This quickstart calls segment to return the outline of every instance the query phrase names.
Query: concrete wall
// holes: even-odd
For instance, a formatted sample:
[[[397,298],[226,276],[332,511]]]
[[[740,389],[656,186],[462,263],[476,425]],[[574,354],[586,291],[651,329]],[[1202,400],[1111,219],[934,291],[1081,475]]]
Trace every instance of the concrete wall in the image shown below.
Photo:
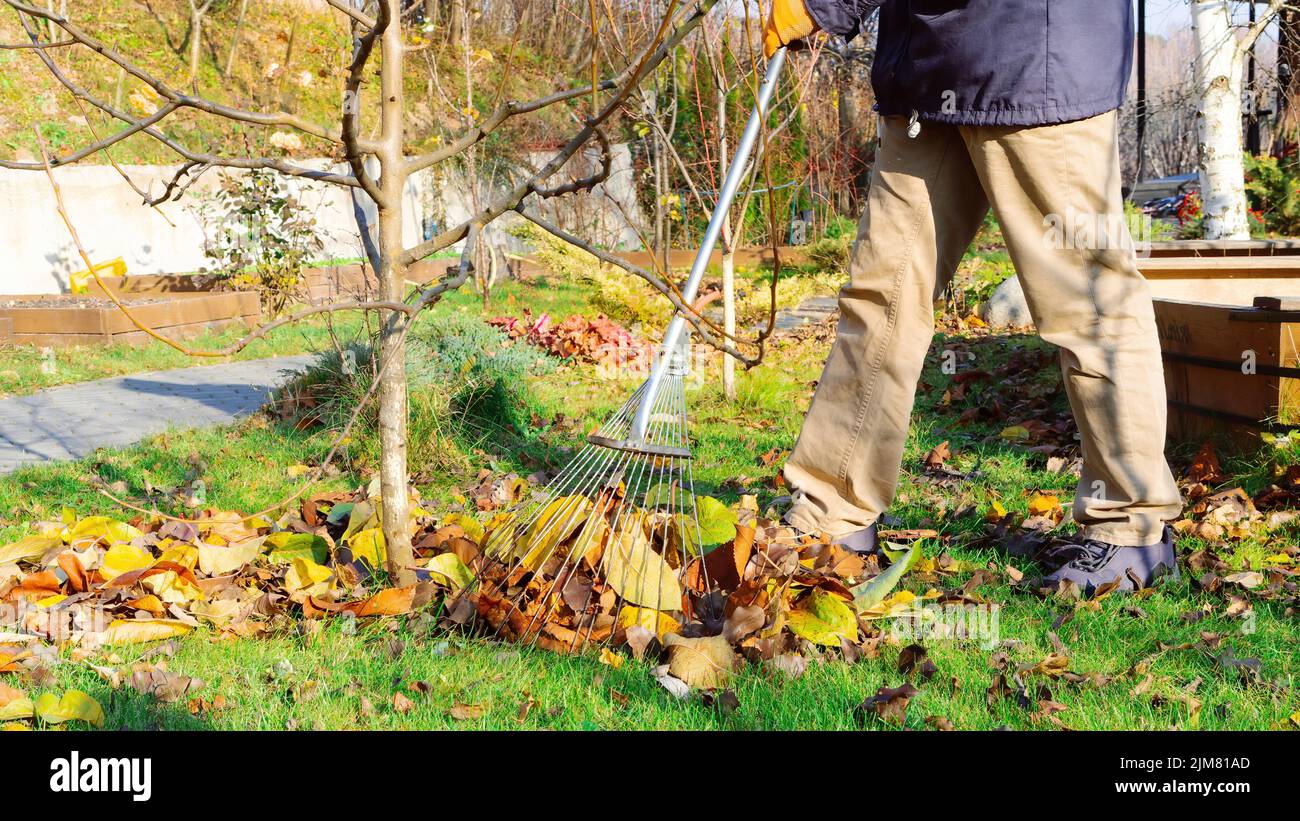
[[[92,260],[98,263],[122,256],[130,274],[182,273],[201,270],[209,264],[203,253],[203,227],[196,213],[197,196],[215,187],[220,171],[213,168],[180,201],[149,209],[111,166],[79,165],[54,170],[69,216]],[[0,294],[60,293],[68,290],[69,275],[85,267],[56,209],[55,199],[43,172],[0,170],[0,245],[6,257],[0,272]],[[616,146],[613,174],[605,185],[574,203],[553,208],[567,214],[566,226],[606,245],[637,245],[636,234],[608,198],[616,199],[639,221],[630,154],[626,146]],[[405,195],[404,241],[409,247],[422,239],[428,226],[443,228],[463,221],[477,205],[464,180],[455,174],[430,170],[409,180]],[[289,178],[303,205],[313,211],[325,245],[322,258],[363,257],[350,191],[341,187]],[[159,192],[175,170],[173,166],[124,166],[124,170],[143,189]],[[517,215],[509,214],[488,233],[494,240],[510,243],[504,231]],[[573,176],[580,176],[596,159],[588,154],[571,162]],[[506,180],[476,199],[485,204]],[[520,173],[544,158],[526,158]],[[303,163],[325,169],[327,161]],[[557,182],[571,169],[567,169],[551,181]]]

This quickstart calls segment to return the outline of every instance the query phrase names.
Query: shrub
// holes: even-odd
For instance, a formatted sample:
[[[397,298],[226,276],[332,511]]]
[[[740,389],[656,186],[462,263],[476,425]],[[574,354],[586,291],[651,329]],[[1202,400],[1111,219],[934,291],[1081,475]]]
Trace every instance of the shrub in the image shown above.
[[[639,277],[616,268],[602,264],[595,256],[562,240],[528,222],[512,229],[511,234],[532,244],[534,258],[552,273],[568,281],[585,283],[591,287],[591,305],[612,319],[628,323],[640,323],[656,326],[664,325],[672,315],[672,306],[660,293]]]
[[[458,470],[468,466],[467,453],[489,439],[525,429],[533,405],[528,387],[529,378],[555,368],[548,357],[526,346],[511,345],[507,336],[478,319],[462,314],[430,315],[407,339],[408,400],[409,406],[408,455],[412,472]],[[286,389],[286,393],[311,397],[302,415],[339,431],[371,386],[376,363],[369,345],[354,343],[340,351],[323,352],[314,365]],[[353,427],[350,455],[368,463],[377,462],[379,453],[376,403],[371,402]]]
[[[1272,156],[1256,156],[1244,155],[1246,191],[1251,212],[1252,234],[1257,230],[1269,233],[1293,236],[1300,232],[1300,165],[1294,157],[1280,159]]]
[[[264,310],[277,315],[294,296],[300,284],[305,263],[323,248],[313,216],[295,197],[282,176],[268,170],[254,170],[239,174],[224,174],[217,189],[200,199],[196,212],[204,230],[204,255],[214,263],[213,273],[234,288],[257,290]]]

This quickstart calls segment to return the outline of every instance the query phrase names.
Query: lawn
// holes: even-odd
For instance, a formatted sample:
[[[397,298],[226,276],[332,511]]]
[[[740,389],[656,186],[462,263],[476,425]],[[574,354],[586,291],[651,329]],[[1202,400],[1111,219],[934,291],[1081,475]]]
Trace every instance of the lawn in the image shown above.
[[[617,665],[595,654],[568,657],[445,631],[429,611],[393,618],[285,623],[265,638],[232,640],[204,628],[179,639],[88,656],[66,647],[33,690],[83,689],[103,704],[108,727],[266,729],[298,728],[833,729],[894,726],[854,710],[881,687],[918,686],[903,723],[910,728],[1263,729],[1294,726],[1300,702],[1292,687],[1300,638],[1293,601],[1252,598],[1245,614],[1224,593],[1202,590],[1190,572],[1139,597],[1109,596],[1095,602],[1036,596],[1013,588],[1004,569],[1020,561],[1006,558],[988,537],[990,509],[1025,514],[1033,497],[1073,489],[1073,477],[1026,441],[1004,432],[1029,416],[1061,426],[1049,436],[1068,440],[1071,434],[1055,364],[1031,367],[1048,348],[1034,338],[990,335],[948,318],[933,347],[920,391],[891,528],[934,528],[940,537],[923,541],[924,553],[969,563],[967,571],[940,577],[939,586],[998,604],[997,641],[924,641],[934,671],[900,672],[900,655],[912,639],[893,636],[889,624],[875,650],[851,665],[828,656],[794,679],[768,665],[747,664],[732,683],[735,698],[675,697],[655,682],[645,663],[619,655]],[[170,433],[126,449],[100,452],[80,463],[28,468],[0,479],[0,545],[21,537],[32,520],[57,517],[61,509],[123,515],[91,482],[111,483],[140,503],[147,487],[173,489],[202,476],[212,507],[251,511],[290,494],[297,485],[289,466],[318,463],[328,446],[328,434],[256,417],[233,427]],[[751,492],[764,510],[787,492],[776,479],[782,452],[791,448],[828,344],[825,333],[779,340],[762,365],[741,375],[735,401],[726,400],[712,378],[691,386],[688,395],[696,456],[695,490],[730,501]],[[539,425],[513,431],[512,446],[472,448],[460,469],[421,475],[421,491],[434,509],[451,504],[481,469],[525,475],[542,466],[563,464],[565,445],[620,404],[635,384],[600,379],[590,365],[564,365],[527,385],[528,413]],[[123,670],[141,659],[204,681],[192,696],[167,703],[109,683],[91,665]],[[495,292],[492,313],[589,313],[579,288],[552,282],[546,289],[511,283]],[[1242,570],[1297,544],[1294,523],[1221,544],[1217,551]],[[1296,459],[1292,448],[1225,461],[1224,488],[1240,484],[1254,495],[1274,480],[1275,466]],[[1013,368],[1016,378],[962,380],[944,372],[945,349],[959,352],[963,371]],[[355,487],[370,478],[364,462],[344,459],[322,489]],[[478,314],[476,296],[461,292],[419,321],[438,324],[452,312]],[[946,441],[952,454],[939,472],[926,465],[926,455]],[[568,433],[544,425],[559,412],[578,421]],[[902,587],[923,594],[936,579],[908,576]],[[1173,449],[1176,470],[1184,469],[1197,443]],[[1179,548],[1185,557],[1204,543],[1184,535]],[[9,673],[0,681],[31,687]]]

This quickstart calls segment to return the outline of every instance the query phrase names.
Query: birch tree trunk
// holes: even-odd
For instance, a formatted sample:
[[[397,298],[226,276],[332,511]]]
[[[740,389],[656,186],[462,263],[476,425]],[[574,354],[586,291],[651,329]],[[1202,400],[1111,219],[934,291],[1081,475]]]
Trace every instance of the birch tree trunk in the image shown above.
[[[1192,22],[1197,52],[1194,69],[1198,100],[1197,125],[1199,155],[1198,169],[1206,239],[1249,239],[1242,153],[1242,63],[1244,51],[1232,30],[1230,5],[1224,0],[1201,2],[1191,1]]]
[[[407,445],[408,415],[404,331],[408,317],[394,310],[384,317],[379,338],[380,363],[386,363],[378,393],[378,420],[380,444],[381,524],[385,539],[387,570],[395,584],[403,586],[415,583],[409,524]],[[403,153],[403,70],[404,48],[399,22],[401,0],[380,0],[389,6],[390,23],[381,35],[381,141],[377,152],[380,162],[378,217],[380,264],[377,272],[381,301],[401,301],[405,271],[402,262],[402,195],[406,177]]]

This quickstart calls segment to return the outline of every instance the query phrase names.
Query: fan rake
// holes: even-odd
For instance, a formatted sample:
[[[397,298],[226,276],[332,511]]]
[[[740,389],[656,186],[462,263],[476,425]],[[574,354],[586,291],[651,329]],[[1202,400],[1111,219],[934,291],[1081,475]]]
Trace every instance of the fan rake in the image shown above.
[[[704,555],[705,539],[694,489],[685,392],[691,336],[680,312],[669,323],[647,379],[609,420],[588,436],[585,446],[544,491],[488,527],[473,580],[459,592],[452,608],[467,598],[496,635],[566,653],[607,640],[637,625],[660,636],[683,620],[720,621],[722,600],[710,580]],[[709,224],[681,294],[683,305],[692,303],[755,146],[785,58],[783,48],[770,59],[754,107],[730,165]]]

